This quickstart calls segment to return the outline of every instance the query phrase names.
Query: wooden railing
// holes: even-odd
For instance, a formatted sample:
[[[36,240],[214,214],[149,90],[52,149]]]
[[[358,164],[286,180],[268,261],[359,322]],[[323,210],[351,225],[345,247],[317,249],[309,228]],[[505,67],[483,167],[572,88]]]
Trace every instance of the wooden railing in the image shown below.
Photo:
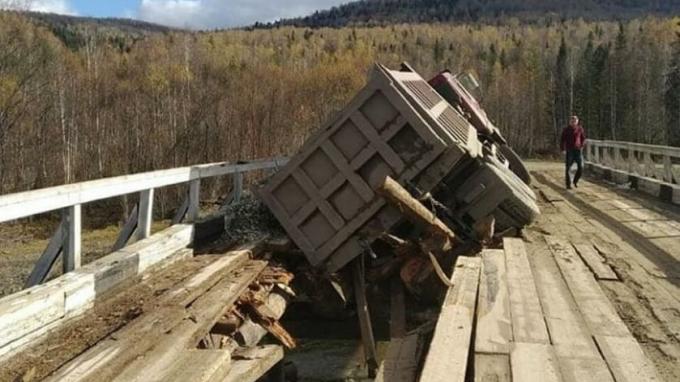
[[[680,184],[680,148],[676,147],[650,145],[626,142],[610,141],[589,140],[586,149],[586,162],[644,177],[653,178],[671,184]]]
[[[28,287],[42,283],[49,273],[58,256],[62,254],[63,272],[67,273],[79,268],[81,264],[81,206],[87,203],[139,192],[139,202],[125,224],[112,250],[115,251],[125,247],[130,239],[141,240],[150,236],[153,213],[154,189],[187,183],[189,184],[187,197],[173,218],[173,224],[179,224],[183,219],[193,223],[199,216],[200,188],[202,179],[231,175],[233,179],[233,189],[232,200],[240,200],[243,184],[243,174],[251,171],[276,169],[288,161],[284,158],[278,158],[237,163],[216,163],[129,175],[0,196],[0,223],[12,221],[43,213],[62,210],[62,221],[33,270],[25,286]]]

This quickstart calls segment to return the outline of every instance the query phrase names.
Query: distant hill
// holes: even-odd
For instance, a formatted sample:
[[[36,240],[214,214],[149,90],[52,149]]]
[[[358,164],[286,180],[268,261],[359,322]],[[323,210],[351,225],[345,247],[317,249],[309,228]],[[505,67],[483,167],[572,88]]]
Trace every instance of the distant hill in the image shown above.
[[[506,17],[517,17],[525,21],[536,20],[550,16],[554,18],[616,19],[636,17],[649,14],[662,15],[680,15],[680,0],[362,0],[349,3],[305,17],[284,20],[271,24],[258,24],[267,27],[282,25],[291,25],[305,27],[341,27],[351,25],[381,25],[397,23],[418,23],[464,21],[494,21]]]
[[[84,46],[88,39],[94,38],[100,40],[104,40],[120,47],[121,50],[127,49],[137,40],[151,34],[172,32],[177,30],[169,27],[137,20],[116,18],[99,18],[62,15],[50,13],[29,12],[17,12],[34,21],[38,24],[42,25],[49,29],[70,48],[76,50]]]

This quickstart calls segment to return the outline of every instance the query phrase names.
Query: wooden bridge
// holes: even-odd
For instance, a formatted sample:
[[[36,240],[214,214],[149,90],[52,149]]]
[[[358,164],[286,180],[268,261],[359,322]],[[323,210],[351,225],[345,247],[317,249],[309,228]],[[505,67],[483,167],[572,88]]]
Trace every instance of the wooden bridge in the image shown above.
[[[533,226],[474,257],[459,257],[431,340],[420,331],[394,331],[381,363],[377,380],[392,381],[488,381],[680,381],[680,206],[680,149],[619,142],[591,141],[586,152],[588,179],[569,192],[563,188],[564,167],[559,163],[531,162],[535,190],[540,196],[542,215]],[[0,223],[61,209],[64,219],[31,275],[28,289],[0,300],[0,380],[43,378],[56,381],[139,380],[256,381],[285,356],[281,346],[237,347],[206,346],[210,331],[256,282],[262,288],[275,288],[278,282],[266,260],[252,258],[264,249],[262,244],[213,255],[193,256],[191,248],[195,235],[201,178],[234,176],[234,198],[240,198],[243,172],[278,168],[285,159],[237,164],[213,164],[89,182],[0,197]],[[140,193],[140,205],[124,227],[112,255],[80,267],[80,206],[85,203],[132,193]],[[150,235],[154,189],[189,182],[187,200],[178,210],[173,226],[157,234]],[[60,253],[63,258],[64,276],[43,283]],[[131,237],[137,242],[125,246]]]

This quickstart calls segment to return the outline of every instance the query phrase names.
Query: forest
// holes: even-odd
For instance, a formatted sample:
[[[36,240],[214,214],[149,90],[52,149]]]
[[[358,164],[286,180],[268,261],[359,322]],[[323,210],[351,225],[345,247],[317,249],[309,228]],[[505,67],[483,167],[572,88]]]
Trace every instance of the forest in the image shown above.
[[[555,140],[571,112],[581,116],[590,137],[680,146],[680,18],[647,17],[620,22],[571,20],[538,24],[513,21],[490,24],[402,24],[380,27],[317,28],[278,27],[266,29],[201,32],[168,31],[129,36],[94,27],[56,28],[15,13],[0,12],[0,194],[117,175],[215,161],[233,161],[294,153],[307,136],[340,110],[363,85],[374,61],[396,68],[402,60],[410,63],[425,77],[444,69],[474,72],[482,82],[484,107],[516,148],[527,157],[559,154]]]
[[[397,23],[468,22],[484,22],[491,23],[502,22],[509,17],[514,17],[526,22],[544,22],[548,20],[563,20],[567,18],[584,18],[590,20],[623,19],[638,17],[642,15],[677,15],[680,10],[680,0],[361,0],[350,2],[330,9],[316,12],[308,16],[259,25],[257,27],[270,27],[274,25],[290,25],[302,27],[331,27],[387,25]]]

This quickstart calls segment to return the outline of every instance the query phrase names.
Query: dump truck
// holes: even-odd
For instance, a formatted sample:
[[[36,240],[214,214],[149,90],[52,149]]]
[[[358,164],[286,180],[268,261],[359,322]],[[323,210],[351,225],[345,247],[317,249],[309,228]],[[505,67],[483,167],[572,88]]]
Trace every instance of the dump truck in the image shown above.
[[[396,180],[418,198],[432,196],[443,205],[448,222],[464,237],[474,235],[472,228],[477,221],[493,216],[504,227],[522,227],[531,222],[539,212],[533,192],[481,141],[477,130],[452,104],[448,102],[421,76],[405,63],[400,70],[391,70],[377,63],[366,85],[349,104],[324,127],[312,135],[294,157],[258,190],[259,195],[312,265],[331,273],[340,269],[369,248],[374,240],[390,230],[403,219],[401,212],[386,202],[377,191],[387,177]]]
[[[480,85],[475,76],[470,73],[453,74],[448,70],[444,70],[428,82],[443,98],[458,109],[469,121],[477,131],[481,142],[495,151],[493,155],[506,165],[525,183],[530,184],[531,178],[529,172],[519,156],[509,145],[499,129],[491,120],[478,101]]]

